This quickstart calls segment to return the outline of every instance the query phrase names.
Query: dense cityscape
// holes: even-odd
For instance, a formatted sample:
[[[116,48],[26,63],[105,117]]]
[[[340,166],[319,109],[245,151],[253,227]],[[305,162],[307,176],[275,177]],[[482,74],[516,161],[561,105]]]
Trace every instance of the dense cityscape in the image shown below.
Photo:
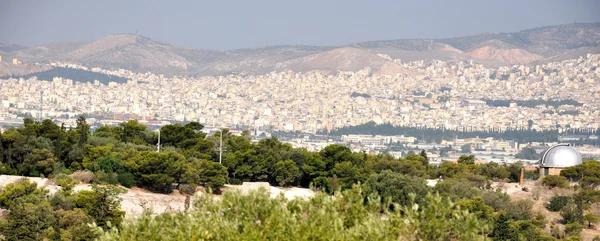
[[[600,55],[589,55],[556,63],[489,68],[470,62],[419,61],[402,63],[400,59],[394,60],[410,72],[392,75],[373,74],[370,68],[357,72],[340,72],[336,75],[324,75],[318,72],[309,73],[275,72],[264,75],[249,75],[207,76],[195,78],[166,76],[149,73],[135,73],[122,69],[113,71],[72,64],[52,62],[50,66],[89,71],[127,79],[124,83],[97,80],[86,82],[58,77],[48,80],[35,78],[2,78],[2,105],[0,109],[0,121],[6,125],[23,123],[18,117],[49,118],[72,127],[77,117],[83,115],[98,126],[114,125],[129,119],[138,119],[142,123],[158,126],[175,122],[197,121],[211,128],[250,129],[256,134],[264,133],[270,136],[270,131],[303,133],[311,136],[318,131],[325,131],[372,122],[379,124],[387,123],[396,126],[472,131],[503,131],[510,129],[559,130],[580,129],[589,130],[589,135],[582,138],[598,139],[594,132],[600,127],[600,87],[597,83],[600,73]],[[290,139],[282,138],[296,146],[316,151],[331,143],[359,144],[356,150],[379,151],[392,143],[414,144],[418,136],[377,137],[371,136],[333,138],[311,138],[301,135]],[[459,147],[469,142],[473,149],[505,152],[511,156],[527,145],[536,147],[536,143],[519,143],[512,140],[478,139],[449,140],[419,147],[437,148],[452,146],[459,152]],[[600,150],[591,146],[585,151],[591,155],[598,155]],[[539,144],[540,152],[549,144]],[[17,59],[12,64],[20,64]]]
[[[124,70],[112,71],[61,63],[51,63],[55,66],[81,69],[128,78],[127,83],[110,82],[105,84],[96,81],[87,83],[56,77],[50,80],[11,78],[2,80],[2,107],[0,116],[6,118],[26,114],[38,118],[43,107],[42,117],[66,121],[82,114],[102,116],[101,121],[122,121],[126,117],[149,121],[195,121],[212,126],[228,127],[243,126],[255,129],[270,129],[311,133],[324,129],[331,130],[337,128],[362,124],[372,121],[378,124],[389,123],[399,126],[430,127],[477,130],[520,128],[543,130],[562,128],[595,129],[600,128],[600,86],[597,82],[600,72],[600,54],[561,62],[530,66],[518,65],[494,69],[475,64],[462,62],[450,63],[436,60],[426,63],[422,61],[403,63],[404,68],[414,71],[412,75],[372,75],[370,68],[357,72],[341,72],[337,75],[323,75],[319,73],[272,73],[264,75],[201,77],[195,79],[180,77],[168,77],[146,73],[134,73]],[[511,106],[490,106],[483,100],[507,100]],[[536,106],[519,106],[518,100],[542,100]],[[572,99],[574,104],[552,106],[552,101]]]

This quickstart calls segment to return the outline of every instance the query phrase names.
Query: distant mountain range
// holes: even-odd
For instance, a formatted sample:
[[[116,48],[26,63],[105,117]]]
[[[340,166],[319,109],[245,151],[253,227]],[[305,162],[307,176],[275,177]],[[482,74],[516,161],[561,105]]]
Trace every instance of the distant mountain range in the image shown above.
[[[406,61],[434,59],[447,60],[472,60],[487,65],[501,65],[524,64],[554,61],[577,57],[589,53],[600,53],[600,23],[577,23],[536,28],[512,33],[492,33],[458,38],[393,40],[362,42],[345,46],[272,46],[223,51],[196,49],[181,47],[137,35],[125,34],[111,35],[101,39],[89,42],[60,42],[29,48],[23,46],[0,44],[0,54],[6,59],[18,58],[22,63],[65,61],[96,67],[112,69],[121,68],[139,72],[150,72],[171,75],[220,75],[232,73],[249,74],[288,70],[305,72],[316,71],[332,73],[339,71],[357,71],[370,66],[377,74],[411,73],[390,59],[399,59]]]

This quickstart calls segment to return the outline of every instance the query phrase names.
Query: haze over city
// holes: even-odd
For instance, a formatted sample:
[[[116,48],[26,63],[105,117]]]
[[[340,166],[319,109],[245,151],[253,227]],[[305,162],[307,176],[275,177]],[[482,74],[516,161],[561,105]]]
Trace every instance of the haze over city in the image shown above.
[[[10,1],[0,1],[0,240],[411,240],[600,240],[600,1],[232,1]]]
[[[0,43],[18,44],[32,47],[53,42],[70,41],[91,41],[112,34],[127,33],[138,34],[182,46],[205,49],[219,49],[223,50],[270,45],[318,45],[322,46],[343,45],[358,42],[376,40],[424,38],[443,38],[460,37],[485,33],[513,32],[525,29],[559,24],[600,22],[600,4],[596,1],[513,1],[484,2],[478,1],[387,1],[383,0],[369,1],[314,1],[193,1],[187,0],[171,2],[157,1],[65,1],[51,2],[9,0],[0,2]]]

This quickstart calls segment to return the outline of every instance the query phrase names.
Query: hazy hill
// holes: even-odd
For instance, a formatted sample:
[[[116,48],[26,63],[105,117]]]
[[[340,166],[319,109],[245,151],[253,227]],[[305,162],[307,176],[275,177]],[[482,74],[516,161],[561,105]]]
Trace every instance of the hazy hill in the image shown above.
[[[27,48],[28,47],[20,45],[12,44],[0,43],[0,53],[9,52],[15,51]]]
[[[419,39],[372,41],[334,47],[306,46],[271,46],[224,51],[205,50],[180,47],[141,36],[128,34],[111,35],[104,38],[88,42],[64,42],[23,49],[19,47],[1,48],[11,51],[1,55],[8,60],[16,56],[23,63],[58,61],[66,61],[111,69],[122,68],[140,72],[148,71],[170,75],[217,75],[233,73],[263,73],[289,70],[306,72],[313,71],[321,71],[332,72],[350,70],[354,71],[370,67],[376,70],[383,68],[388,75],[405,70],[390,60],[379,56],[383,54],[404,61],[427,59],[456,60],[471,60],[488,65],[525,64],[537,62],[554,61],[575,57],[588,53],[600,53],[600,23],[579,23],[537,28],[511,33],[490,33],[458,38],[438,39]]]

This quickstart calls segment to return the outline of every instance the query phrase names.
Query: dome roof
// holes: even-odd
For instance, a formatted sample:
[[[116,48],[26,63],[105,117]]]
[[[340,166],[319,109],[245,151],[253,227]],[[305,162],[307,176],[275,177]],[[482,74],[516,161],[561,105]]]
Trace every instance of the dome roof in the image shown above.
[[[574,148],[567,144],[558,144],[560,145],[555,145],[547,149],[544,153],[542,157],[540,166],[545,167],[558,167],[558,168],[574,166],[582,163],[582,158],[580,153]]]

